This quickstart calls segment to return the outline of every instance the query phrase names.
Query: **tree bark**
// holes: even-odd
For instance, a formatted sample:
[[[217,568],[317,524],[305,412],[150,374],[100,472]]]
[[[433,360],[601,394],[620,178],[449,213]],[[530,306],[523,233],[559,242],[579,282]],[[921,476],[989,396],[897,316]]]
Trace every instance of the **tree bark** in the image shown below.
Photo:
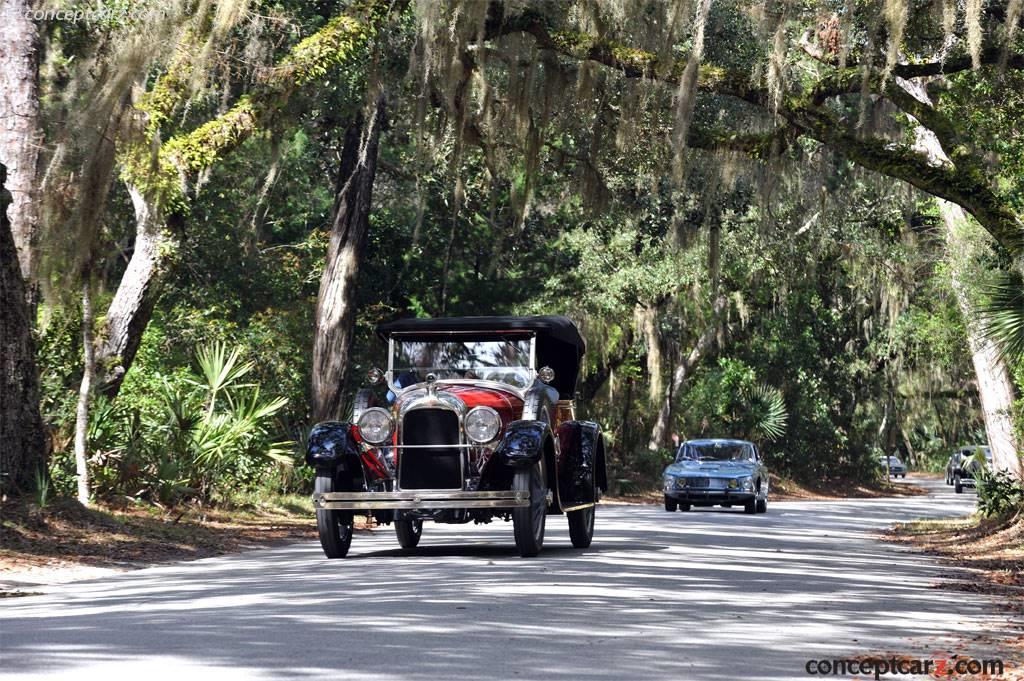
[[[993,467],[1007,471],[1019,479],[1024,479],[1020,454],[1021,448],[1015,434],[1013,420],[1014,388],[1007,365],[995,343],[981,333],[967,285],[969,277],[964,265],[964,259],[971,250],[961,231],[969,224],[967,214],[957,205],[940,200],[939,204],[948,246],[951,281],[964,321],[971,356],[976,376],[988,443],[991,449]]]
[[[966,210],[956,203],[936,198],[943,224],[952,285],[963,317],[970,351],[975,370],[985,426],[995,468],[1005,470],[1020,479],[1024,479],[1024,471],[1019,453],[1021,449],[1014,430],[1013,418],[1014,388],[1007,365],[995,343],[981,333],[968,289],[968,272],[964,268],[971,251],[971,245],[964,232],[971,224]],[[915,129],[914,148],[937,167],[945,167],[952,164],[935,132],[919,124]],[[903,88],[907,95],[924,104],[930,104],[924,85],[904,84]]]
[[[697,365],[712,348],[717,335],[720,318],[726,307],[727,301],[726,296],[720,295],[714,301],[711,320],[697,340],[688,356],[678,365],[673,373],[672,381],[665,388],[661,404],[648,444],[648,449],[654,452],[665,445],[671,418],[672,400],[682,387],[686,379]]]
[[[655,404],[663,392],[662,379],[662,367],[663,363],[660,339],[657,324],[658,306],[646,306],[638,304],[635,311],[636,322],[641,326],[647,351],[646,358],[646,366],[649,380],[648,389],[648,399],[651,404]]]
[[[116,397],[125,376],[133,361],[158,299],[163,278],[168,269],[167,252],[172,246],[164,236],[165,225],[157,210],[139,189],[129,185],[128,190],[133,203],[136,217],[136,235],[133,254],[106,313],[105,339],[96,357],[96,365],[103,374],[99,391],[112,399]]]
[[[39,227],[39,203],[36,189],[41,135],[38,89],[39,41],[37,26],[28,16],[34,5],[33,0],[0,0],[0,161],[6,165],[9,173],[7,187],[13,198],[8,217],[30,303],[34,307],[37,296],[37,243]]]
[[[31,316],[15,244],[7,216],[7,207],[12,197],[5,189],[6,167],[0,163],[0,302],[0,371],[0,487],[6,492],[16,493],[30,491],[36,473],[46,470],[48,456],[45,433],[39,409],[39,388]]]
[[[83,351],[83,373],[80,385],[76,414],[74,445],[74,454],[76,466],[77,488],[78,501],[85,506],[90,506],[90,487],[87,460],[87,438],[89,422],[89,411],[93,379],[95,372],[95,351],[93,333],[93,309],[91,293],[91,277],[87,274],[83,277],[82,288],[82,329]]]
[[[366,120],[360,115],[347,130],[340,163],[328,250],[317,301],[312,374],[312,417],[315,422],[342,419],[343,399],[355,323],[357,278],[367,238],[380,132],[385,116],[385,101],[380,95],[377,99],[374,109]]]
[[[178,244],[168,236],[167,224],[188,201],[181,191],[180,178],[206,170],[254,134],[294,91],[315,83],[333,70],[360,57],[372,36],[384,25],[390,9],[400,13],[406,4],[405,0],[392,4],[382,0],[367,0],[352,7],[362,18],[346,14],[336,16],[317,32],[294,47],[277,65],[270,77],[248,96],[242,97],[230,110],[196,128],[157,145],[157,167],[154,171],[153,137],[131,149],[121,158],[123,176],[127,177],[136,216],[135,250],[106,315],[105,340],[97,355],[97,368],[101,375],[99,391],[114,399],[133,361],[160,294],[162,286],[174,263],[169,256]],[[181,75],[173,72],[156,83],[161,95],[144,97],[140,106],[156,131],[187,90]],[[161,186],[163,182],[154,182],[153,172],[167,181],[164,190],[146,194],[139,188],[145,184]]]

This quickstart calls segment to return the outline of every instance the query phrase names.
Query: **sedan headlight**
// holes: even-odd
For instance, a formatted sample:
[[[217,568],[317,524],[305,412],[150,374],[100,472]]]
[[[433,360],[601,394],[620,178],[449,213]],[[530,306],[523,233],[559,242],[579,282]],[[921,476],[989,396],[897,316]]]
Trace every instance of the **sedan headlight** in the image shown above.
[[[753,484],[752,477],[748,477],[739,478],[739,483],[744,491],[753,491]]]
[[[371,444],[378,445],[388,441],[394,430],[394,422],[387,410],[377,407],[367,409],[360,414],[356,423],[362,439]]]
[[[501,430],[501,420],[499,415],[493,408],[482,406],[471,409],[465,417],[464,425],[467,436],[470,440],[478,444],[483,444],[493,441]]]

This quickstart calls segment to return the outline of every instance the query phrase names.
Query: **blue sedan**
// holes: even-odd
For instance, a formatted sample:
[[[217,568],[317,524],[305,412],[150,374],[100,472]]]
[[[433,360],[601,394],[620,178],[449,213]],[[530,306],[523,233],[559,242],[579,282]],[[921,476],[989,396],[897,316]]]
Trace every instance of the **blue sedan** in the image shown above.
[[[679,448],[674,462],[665,469],[663,476],[665,510],[673,512],[679,509],[687,512],[693,506],[724,506],[743,505],[745,513],[766,513],[769,482],[768,472],[755,445],[749,441],[725,439],[686,440]]]

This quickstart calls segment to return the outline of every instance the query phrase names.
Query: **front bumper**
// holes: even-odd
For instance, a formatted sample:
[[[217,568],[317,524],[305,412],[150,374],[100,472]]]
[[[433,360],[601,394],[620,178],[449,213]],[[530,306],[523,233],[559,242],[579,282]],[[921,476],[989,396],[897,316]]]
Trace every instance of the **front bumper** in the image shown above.
[[[665,492],[665,496],[680,503],[743,503],[756,499],[756,493],[751,491],[720,489],[673,489]]]
[[[510,508],[528,507],[530,503],[529,491],[502,491],[414,490],[391,492],[338,492],[314,494],[312,498],[314,508],[325,510],[362,510],[395,509],[403,510],[422,509]]]

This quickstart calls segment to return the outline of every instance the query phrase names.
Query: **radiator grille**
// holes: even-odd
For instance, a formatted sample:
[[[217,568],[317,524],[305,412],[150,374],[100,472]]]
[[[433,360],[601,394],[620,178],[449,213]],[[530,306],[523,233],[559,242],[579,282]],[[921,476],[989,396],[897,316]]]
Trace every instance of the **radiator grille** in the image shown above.
[[[403,445],[430,445],[424,448],[402,449],[400,457],[399,485],[403,489],[462,489],[461,449],[449,445],[456,445],[460,442],[458,415],[448,409],[413,409],[404,416],[401,433]]]

